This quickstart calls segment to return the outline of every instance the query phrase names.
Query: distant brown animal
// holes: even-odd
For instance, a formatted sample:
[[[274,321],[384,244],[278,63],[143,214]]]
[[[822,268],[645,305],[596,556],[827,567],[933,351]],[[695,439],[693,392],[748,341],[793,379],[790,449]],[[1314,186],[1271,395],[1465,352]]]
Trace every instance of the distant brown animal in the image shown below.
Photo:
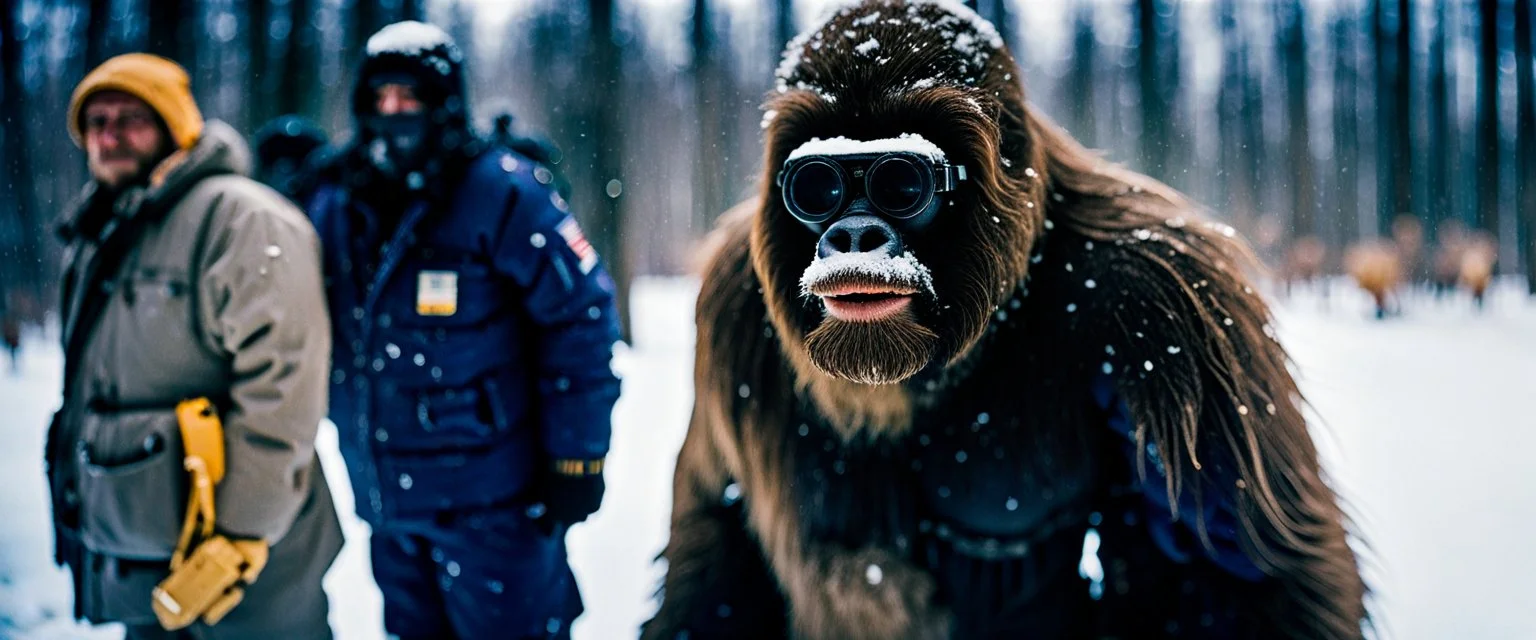
[[[1457,284],[1471,293],[1475,304],[1480,309],[1484,307],[1486,291],[1491,284],[1496,257],[1495,243],[1490,235],[1480,231],[1470,235],[1465,243],[1458,262]]]
[[[1392,244],[1396,251],[1404,281],[1411,284],[1423,283],[1428,277],[1423,258],[1424,238],[1423,224],[1414,216],[1405,214],[1397,216],[1393,221],[1391,236]]]
[[[1345,256],[1345,268],[1360,287],[1373,297],[1376,317],[1380,319],[1395,314],[1400,310],[1397,305],[1396,292],[1403,279],[1403,268],[1398,249],[1394,244],[1378,241],[1369,241],[1351,246]]]
[[[1467,246],[1467,232],[1464,225],[1455,219],[1447,219],[1440,222],[1437,231],[1436,247],[1431,266],[1431,279],[1436,296],[1440,297],[1453,291],[1457,287],[1461,269],[1461,258]]]
[[[3,318],[0,318],[0,332],[5,347],[9,355],[11,368],[13,372],[19,371],[20,365],[20,356],[21,322],[18,312],[3,313]]]
[[[1466,290],[1479,308],[1483,308],[1487,290],[1491,283],[1497,258],[1496,244],[1491,234],[1482,230],[1469,231],[1458,221],[1453,219],[1442,222],[1432,267],[1432,280],[1437,298],[1460,289]]]
[[[1282,274],[1285,292],[1289,297],[1295,284],[1302,283],[1311,284],[1321,280],[1327,257],[1327,247],[1318,237],[1309,235],[1298,238],[1286,251]],[[1323,293],[1326,297],[1326,286]]]

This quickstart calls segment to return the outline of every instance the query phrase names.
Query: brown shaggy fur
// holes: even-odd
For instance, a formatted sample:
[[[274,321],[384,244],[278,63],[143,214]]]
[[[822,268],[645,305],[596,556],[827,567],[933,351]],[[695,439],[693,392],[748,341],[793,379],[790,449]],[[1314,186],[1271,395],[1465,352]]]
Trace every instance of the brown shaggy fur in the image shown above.
[[[1089,434],[1051,432],[1049,424],[1070,394],[1055,387],[1104,361],[1133,419],[1138,450],[1154,443],[1163,456],[1168,499],[1219,491],[1238,506],[1245,550],[1269,577],[1253,603],[1278,638],[1360,638],[1365,594],[1335,495],[1323,479],[1284,352],[1273,337],[1268,309],[1241,274],[1253,258],[1225,225],[1200,222],[1196,206],[1158,182],[1102,162],[1025,103],[1012,58],[1002,49],[980,57],[951,45],[957,32],[987,50],[986,39],[939,6],[922,2],[868,0],[790,45],[802,57],[766,106],[778,113],[768,130],[763,193],[723,216],[698,300],[695,414],[678,461],[662,608],[643,632],[646,638],[672,638],[715,591],[731,587],[742,541],[761,556],[784,601],[790,636],[813,638],[948,638],[954,616],[935,597],[936,579],[889,536],[870,534],[853,543],[817,537],[812,525],[827,520],[796,484],[816,462],[798,451],[791,433],[807,409],[827,422],[849,450],[907,439],[920,412],[945,407],[964,389],[999,387],[1000,403],[1020,393],[1042,430],[1016,437],[1068,452]],[[969,169],[971,179],[931,232],[943,243],[911,242],[913,252],[931,268],[941,305],[920,313],[917,322],[938,337],[930,368],[900,384],[869,385],[824,371],[909,371],[870,346],[871,337],[820,346],[821,309],[799,296],[798,281],[817,239],[785,211],[772,179],[791,149],[813,137],[880,138],[919,132]],[[1019,371],[1017,380],[1043,380],[1038,386],[1008,391],[997,362],[1057,362],[1063,372],[1060,382]],[[1043,307],[1072,299],[1090,267],[1102,295],[1080,298],[1069,313]],[[746,508],[740,519],[719,516],[723,491],[734,481]],[[1032,459],[1020,472],[1044,477],[1066,473],[1044,453]],[[871,60],[858,55],[845,30],[879,40]],[[1226,460],[1233,483],[1217,486],[1209,461]],[[1019,289],[1034,290],[1022,308],[1008,306]],[[871,563],[883,570],[877,586],[866,578]],[[855,23],[875,9],[890,14],[872,22]],[[974,367],[994,367],[986,380],[969,375]],[[818,368],[812,350],[838,360]],[[1051,258],[1032,268],[1030,258],[1046,252]],[[1066,464],[1096,469],[1092,459]],[[945,26],[925,31],[918,22]]]

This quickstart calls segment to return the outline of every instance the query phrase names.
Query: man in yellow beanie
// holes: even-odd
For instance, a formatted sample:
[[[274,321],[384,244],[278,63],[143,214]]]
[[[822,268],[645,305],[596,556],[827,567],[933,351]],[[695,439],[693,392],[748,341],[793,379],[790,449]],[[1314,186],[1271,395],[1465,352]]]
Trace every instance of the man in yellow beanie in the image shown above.
[[[314,437],[326,407],[331,334],[323,289],[318,239],[307,218],[273,190],[245,177],[250,156],[241,136],[219,121],[204,121],[193,99],[185,70],[169,60],[141,53],[112,58],[86,76],[73,94],[67,127],[86,152],[92,177],[77,206],[63,215],[58,231],[67,246],[62,309],[65,362],[63,400],[49,431],[46,461],[52,496],[56,559],[74,575],[76,616],[95,622],[123,622],[129,638],[330,638],[322,579],[343,543],[330,492],[314,450]],[[208,398],[213,410],[186,412],[183,400]]]

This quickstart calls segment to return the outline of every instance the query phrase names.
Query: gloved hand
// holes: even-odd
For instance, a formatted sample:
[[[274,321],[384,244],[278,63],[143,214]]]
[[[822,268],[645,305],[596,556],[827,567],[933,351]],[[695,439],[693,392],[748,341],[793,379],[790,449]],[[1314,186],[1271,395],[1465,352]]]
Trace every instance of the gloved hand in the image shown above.
[[[190,625],[200,618],[208,625],[215,625],[242,600],[244,587],[254,583],[267,562],[269,549],[265,540],[231,539],[219,533],[198,545],[152,592],[152,607],[163,628],[174,631]]]
[[[605,490],[605,484],[602,472],[603,460],[582,461],[568,460],[557,460],[540,481],[540,498],[545,508],[544,514],[536,521],[547,535],[553,533],[557,526],[567,527],[584,521],[599,509]]]

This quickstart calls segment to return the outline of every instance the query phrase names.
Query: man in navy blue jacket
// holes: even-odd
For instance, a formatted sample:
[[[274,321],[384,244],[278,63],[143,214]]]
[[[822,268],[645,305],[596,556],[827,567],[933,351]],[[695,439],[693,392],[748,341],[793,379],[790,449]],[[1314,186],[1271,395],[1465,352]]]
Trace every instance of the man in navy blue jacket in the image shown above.
[[[337,425],[359,513],[373,528],[371,564],[385,600],[385,630],[401,638],[451,637],[564,638],[583,607],[565,556],[564,531],[597,510],[604,490],[602,471],[619,383],[609,364],[619,332],[612,283],[552,184],[551,170],[526,157],[477,137],[469,128],[460,50],[443,31],[420,22],[390,24],[369,40],[353,96],[356,136],[322,171],[308,209],[323,240],[335,339],[330,416]]]

